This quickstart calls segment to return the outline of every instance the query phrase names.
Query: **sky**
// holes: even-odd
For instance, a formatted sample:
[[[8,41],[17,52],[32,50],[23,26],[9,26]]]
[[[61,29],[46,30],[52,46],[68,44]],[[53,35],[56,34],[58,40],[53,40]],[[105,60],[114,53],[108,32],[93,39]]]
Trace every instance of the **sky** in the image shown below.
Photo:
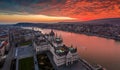
[[[25,22],[55,22],[72,21],[83,21],[99,19],[110,18],[119,18],[120,16],[120,0],[0,0],[0,22],[3,23],[8,23]]]

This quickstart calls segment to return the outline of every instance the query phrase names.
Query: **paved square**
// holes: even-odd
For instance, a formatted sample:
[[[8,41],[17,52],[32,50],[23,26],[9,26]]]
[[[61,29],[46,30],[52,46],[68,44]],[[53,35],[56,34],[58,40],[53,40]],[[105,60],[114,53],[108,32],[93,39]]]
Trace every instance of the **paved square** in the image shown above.
[[[24,46],[16,48],[16,50],[15,57],[19,59],[28,57],[33,56],[33,48],[30,46]]]

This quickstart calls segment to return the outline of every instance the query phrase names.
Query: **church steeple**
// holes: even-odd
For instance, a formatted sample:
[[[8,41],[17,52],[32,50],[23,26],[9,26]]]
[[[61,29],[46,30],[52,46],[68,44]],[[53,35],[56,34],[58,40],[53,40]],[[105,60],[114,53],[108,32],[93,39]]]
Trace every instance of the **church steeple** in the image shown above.
[[[55,34],[53,30],[51,30],[50,35],[51,36],[55,36]]]

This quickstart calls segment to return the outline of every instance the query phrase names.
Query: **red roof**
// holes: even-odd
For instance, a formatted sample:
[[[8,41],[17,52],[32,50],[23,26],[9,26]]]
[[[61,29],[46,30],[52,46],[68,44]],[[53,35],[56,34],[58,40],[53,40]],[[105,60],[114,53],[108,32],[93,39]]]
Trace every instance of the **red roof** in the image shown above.
[[[5,38],[9,36],[7,35],[3,35],[5,36],[0,36],[0,38]]]
[[[7,41],[3,41],[5,42],[1,43],[0,48],[1,49],[9,43]]]

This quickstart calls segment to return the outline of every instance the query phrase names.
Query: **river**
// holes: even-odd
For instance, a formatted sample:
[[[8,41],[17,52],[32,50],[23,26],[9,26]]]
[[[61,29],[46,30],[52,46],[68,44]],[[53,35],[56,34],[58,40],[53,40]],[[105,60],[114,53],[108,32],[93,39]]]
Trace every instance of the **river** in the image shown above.
[[[85,59],[87,61],[91,64],[93,65],[95,64],[99,64],[106,68],[108,70],[120,70],[120,42],[110,39],[103,38],[94,36],[88,36],[83,34],[79,34],[68,32],[56,30],[53,31],[57,34],[57,35],[62,37],[64,42],[64,44],[66,44],[68,46],[74,45],[72,46],[77,47],[78,51],[79,54],[81,58]],[[43,32],[46,33],[50,32],[50,30],[48,29],[43,29]]]

